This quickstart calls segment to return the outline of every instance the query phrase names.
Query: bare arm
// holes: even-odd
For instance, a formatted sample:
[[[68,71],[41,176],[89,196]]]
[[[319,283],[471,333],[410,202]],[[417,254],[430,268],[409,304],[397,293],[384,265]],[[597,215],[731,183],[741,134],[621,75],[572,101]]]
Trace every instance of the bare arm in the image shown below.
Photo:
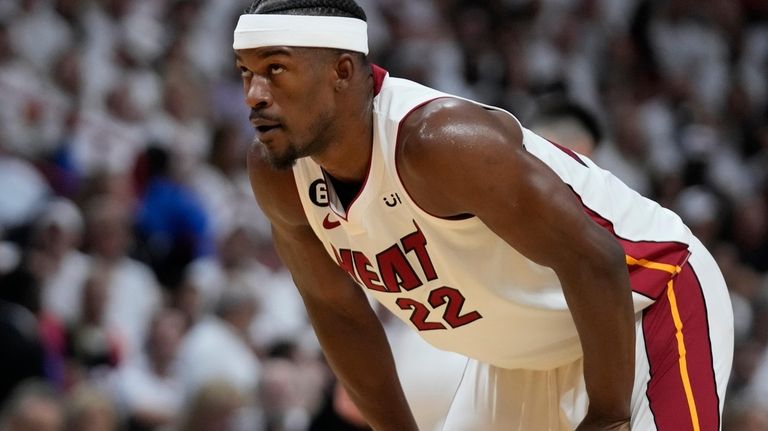
[[[362,290],[329,257],[320,241],[308,225],[301,206],[291,172],[277,172],[265,165],[253,151],[249,158],[249,170],[255,195],[272,223],[273,239],[279,254],[292,275],[301,295],[310,319],[329,364],[371,426],[377,430],[417,430],[416,425],[400,385],[389,345],[381,325]]]
[[[560,280],[581,341],[584,358],[584,374],[590,402],[589,414],[578,430],[628,429],[634,373],[634,315],[628,276],[622,248],[610,234],[589,219],[571,190],[543,163],[525,151],[522,145],[522,131],[511,118],[492,113],[470,103],[442,98],[426,106],[407,120],[404,126],[397,157],[404,183],[416,200],[430,212],[445,216],[469,213],[477,216],[504,240],[531,260],[553,269]]]

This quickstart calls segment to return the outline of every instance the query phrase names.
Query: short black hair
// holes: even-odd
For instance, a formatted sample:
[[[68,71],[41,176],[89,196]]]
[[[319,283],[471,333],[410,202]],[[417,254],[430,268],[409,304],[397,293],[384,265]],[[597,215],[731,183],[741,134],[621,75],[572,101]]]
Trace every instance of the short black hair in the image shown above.
[[[353,0],[254,0],[250,7],[245,11],[248,14],[273,14],[296,15],[323,16],[332,16],[354,18],[367,21],[366,15],[363,9]]]

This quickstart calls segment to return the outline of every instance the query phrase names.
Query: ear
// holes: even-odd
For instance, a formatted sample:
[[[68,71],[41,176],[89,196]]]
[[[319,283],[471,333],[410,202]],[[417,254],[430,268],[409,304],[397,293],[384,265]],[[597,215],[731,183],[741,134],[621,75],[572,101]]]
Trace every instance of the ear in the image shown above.
[[[338,58],[336,64],[336,78],[335,89],[338,91],[344,90],[348,88],[357,70],[357,66],[352,56],[348,53],[343,53]]]

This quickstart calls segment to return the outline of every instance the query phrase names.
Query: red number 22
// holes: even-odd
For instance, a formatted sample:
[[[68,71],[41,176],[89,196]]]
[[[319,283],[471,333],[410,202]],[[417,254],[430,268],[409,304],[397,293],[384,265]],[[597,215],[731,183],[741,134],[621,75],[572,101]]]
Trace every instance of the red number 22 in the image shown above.
[[[443,286],[430,292],[428,300],[430,306],[434,309],[443,305],[446,305],[442,318],[452,328],[457,328],[463,326],[483,317],[479,312],[473,311],[462,315],[461,313],[465,300],[462,294],[456,289],[447,286]],[[395,303],[403,310],[412,310],[410,320],[418,330],[423,331],[445,329],[447,328],[440,322],[427,322],[426,320],[430,313],[430,309],[425,304],[410,298],[398,298]]]

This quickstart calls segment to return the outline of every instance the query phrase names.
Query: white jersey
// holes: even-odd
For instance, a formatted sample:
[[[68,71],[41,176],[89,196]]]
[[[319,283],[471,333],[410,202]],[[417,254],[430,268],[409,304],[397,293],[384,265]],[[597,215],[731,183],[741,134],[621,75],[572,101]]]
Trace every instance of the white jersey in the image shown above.
[[[374,126],[373,148],[367,177],[358,195],[345,211],[319,164],[308,158],[301,158],[294,167],[294,173],[304,209],[310,224],[331,257],[364,289],[436,347],[456,352],[502,368],[549,369],[572,362],[582,356],[578,335],[555,272],[528,259],[495,234],[477,217],[454,220],[439,218],[424,211],[412,200],[399,178],[395,158],[398,131],[403,120],[410,112],[436,98],[454,97],[406,80],[393,78],[375,68],[376,93],[373,103]],[[677,215],[631,190],[618,179],[583,156],[575,154],[523,129],[523,144],[526,150],[549,166],[580,198],[586,211],[594,220],[613,233],[624,247],[637,310],[650,305],[664,290],[673,273],[664,269],[678,267],[688,258],[692,235]]]

